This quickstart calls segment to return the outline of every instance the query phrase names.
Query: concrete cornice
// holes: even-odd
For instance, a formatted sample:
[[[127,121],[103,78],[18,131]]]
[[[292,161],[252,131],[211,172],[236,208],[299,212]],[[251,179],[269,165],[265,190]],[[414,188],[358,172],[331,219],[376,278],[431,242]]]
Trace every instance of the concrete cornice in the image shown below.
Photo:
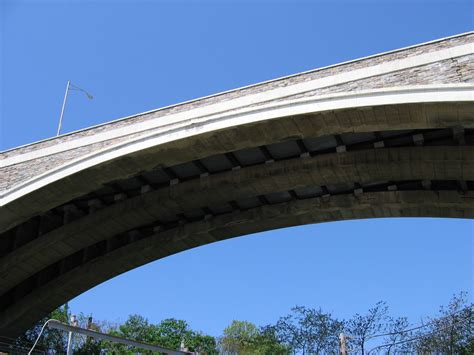
[[[304,82],[268,90],[220,102],[174,114],[166,115],[165,119],[161,117],[144,122],[121,128],[115,128],[86,137],[80,138],[35,151],[34,154],[28,153],[18,155],[18,159],[5,158],[0,160],[0,167],[14,164],[19,159],[23,161],[33,159],[39,156],[44,156],[86,145],[111,139],[174,123],[185,119],[202,117],[208,115],[244,107],[266,101],[274,100],[324,87],[329,87],[353,81],[429,64],[447,59],[460,57],[474,53],[474,43],[465,44],[395,60],[385,62],[367,67]],[[68,136],[84,131],[107,125],[134,117],[159,111],[164,109],[202,100],[227,93],[244,89],[309,73],[377,57],[443,41],[452,38],[469,35],[473,33],[469,32],[464,34],[434,41],[358,59],[289,76],[209,96],[167,107],[142,113],[67,134]],[[2,153],[6,153],[19,148],[14,148]],[[53,140],[64,136],[50,138]]]
[[[244,110],[231,115],[221,114],[187,120],[178,124],[139,137],[81,157],[17,185],[0,195],[0,207],[33,191],[53,182],[88,168],[116,158],[158,145],[172,141],[234,126],[242,125],[292,115],[342,109],[393,104],[451,102],[465,102],[474,101],[474,85],[469,84],[457,85],[436,85],[401,88],[372,90],[363,92],[336,94],[315,98],[298,99],[287,102],[257,108],[253,110]]]
[[[350,60],[297,73],[272,79],[257,83],[248,85],[234,89],[228,90],[198,98],[189,100],[163,107],[123,117],[110,121],[74,131],[62,134],[60,137],[70,136],[82,132],[108,125],[125,120],[139,116],[152,113],[166,109],[175,107],[226,94],[246,89],[252,88],[266,84],[279,81],[320,71],[354,63],[387,55],[438,43],[466,36],[474,35],[474,30],[466,32],[412,45],[358,58]],[[0,154],[9,152],[33,145],[57,139],[58,137],[52,137],[5,150]]]

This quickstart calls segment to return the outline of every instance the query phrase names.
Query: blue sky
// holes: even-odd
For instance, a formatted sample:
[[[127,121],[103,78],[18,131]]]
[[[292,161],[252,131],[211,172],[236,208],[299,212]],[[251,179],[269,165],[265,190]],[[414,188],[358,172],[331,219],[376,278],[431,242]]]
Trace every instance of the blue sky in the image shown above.
[[[66,81],[70,81],[94,94],[92,102],[77,92],[71,92],[64,120],[63,131],[67,132],[140,112],[257,82],[472,30],[474,23],[473,1],[118,1],[20,1],[2,0],[1,5],[1,135],[0,150],[50,137],[55,134]],[[286,229],[238,238],[195,249],[152,263],[111,280],[85,293],[71,302],[74,311],[92,313],[97,320],[122,321],[131,313],[140,313],[155,322],[167,317],[185,318],[195,328],[217,336],[232,319],[245,319],[261,325],[273,322],[296,304],[323,308],[342,318],[363,311],[379,300],[387,300],[394,315],[407,315],[416,324],[422,316],[432,314],[455,293],[463,290],[473,292],[473,254],[474,222],[465,220],[419,219],[382,219],[331,223]]]

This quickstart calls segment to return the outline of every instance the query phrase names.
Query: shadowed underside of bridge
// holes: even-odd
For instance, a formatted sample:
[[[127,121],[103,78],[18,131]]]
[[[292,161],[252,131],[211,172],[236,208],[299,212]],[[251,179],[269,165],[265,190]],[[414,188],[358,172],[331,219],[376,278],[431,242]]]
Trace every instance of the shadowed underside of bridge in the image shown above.
[[[119,274],[149,262],[194,247],[229,238],[272,229],[320,222],[381,217],[474,217],[474,35],[470,33],[438,41],[280,79],[139,115],[4,152],[1,159],[0,272],[0,336],[16,336],[49,311],[90,288]]]

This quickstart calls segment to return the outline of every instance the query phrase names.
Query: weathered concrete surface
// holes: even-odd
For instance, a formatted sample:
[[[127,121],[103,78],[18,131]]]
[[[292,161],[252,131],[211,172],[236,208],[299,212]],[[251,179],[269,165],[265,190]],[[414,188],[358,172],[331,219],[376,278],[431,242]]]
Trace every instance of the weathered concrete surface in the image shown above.
[[[98,188],[108,181],[129,177],[142,171],[151,169],[159,164],[163,166],[171,166],[187,161],[238,150],[251,146],[259,146],[292,138],[316,137],[353,132],[366,132],[415,129],[430,129],[452,127],[474,128],[474,121],[472,117],[474,110],[474,102],[450,103],[436,103],[375,106],[285,117],[280,119],[261,122],[243,126],[239,126],[173,141],[110,160],[96,165],[90,169],[80,171],[66,179],[53,182],[3,206],[0,218],[0,232],[36,214],[45,212],[54,207]],[[69,154],[76,154],[76,152],[67,151],[48,158],[53,160],[58,159],[65,162],[70,160]],[[29,161],[20,166],[14,167],[27,172],[38,168]],[[4,172],[5,179],[14,179],[17,173],[9,171],[7,166]]]
[[[214,219],[194,223],[135,242],[129,246],[117,249],[100,258],[94,259],[87,264],[57,278],[22,299],[12,307],[0,313],[0,328],[5,335],[16,335],[22,330],[26,324],[30,324],[55,307],[96,285],[114,276],[157,259],[197,246],[245,234],[304,224],[351,219],[393,217],[441,217],[474,218],[473,193],[463,194],[452,192],[441,194],[430,191],[396,191],[380,193],[368,193],[361,196],[334,196],[327,199],[321,198],[311,199],[263,207],[221,216]]]
[[[156,121],[152,126],[161,127],[169,134],[171,127],[161,115],[168,115],[168,121],[174,121],[172,114],[189,111],[187,115],[178,116],[185,118],[192,118],[224,112],[228,115],[243,108],[249,109],[265,105],[287,102],[298,99],[340,93],[350,93],[400,87],[420,87],[424,85],[472,83],[474,75],[473,45],[474,34],[470,33],[460,36],[383,55],[335,66],[298,75],[288,78],[250,87],[242,90],[235,90],[223,95],[219,95],[147,114],[115,122],[35,144],[8,151],[1,155],[6,166],[0,170],[5,177],[0,180],[0,190],[5,194],[14,186],[77,158],[151,133],[150,129],[134,133],[127,131],[118,134],[118,129],[152,120]],[[51,153],[33,159],[28,157],[28,153],[40,151],[55,145],[61,153]],[[76,146],[71,142],[102,133],[102,138],[89,140]],[[192,110],[203,105],[208,108],[204,111],[194,112]],[[468,46],[466,50],[456,54],[453,50]],[[320,81],[331,77],[340,76],[337,80]],[[249,100],[234,101],[247,95]],[[20,162],[31,167],[27,170]],[[13,159],[16,155],[24,158]],[[317,90],[307,90],[315,86]],[[175,123],[184,121],[180,118]],[[431,57],[421,59],[424,55]],[[439,61],[436,54],[440,53]]]
[[[463,35],[292,76],[135,116],[4,152],[0,159],[0,335],[15,336],[53,308],[84,291],[116,275],[148,262],[197,246],[250,233],[302,224],[349,219],[408,216],[474,218],[474,33]]]
[[[206,206],[214,206],[233,201],[311,186],[323,186],[357,182],[366,183],[375,181],[446,180],[461,180],[474,181],[474,146],[455,146],[453,147],[427,147],[389,148],[381,150],[360,151],[288,160],[226,172],[180,183],[166,189],[152,190],[146,193],[126,199],[82,217],[40,236],[9,253],[0,260],[0,294],[42,269],[68,255],[100,241],[156,221],[177,219],[178,215],[196,210]]]
[[[165,116],[170,114],[229,100],[252,94],[268,91],[272,89],[294,85],[300,83],[361,69],[392,61],[414,57],[424,54],[468,44],[472,44],[474,40],[474,32],[469,32],[452,38],[444,39],[386,53],[378,54],[369,57],[314,70],[267,82],[253,85],[248,87],[234,90],[225,93],[213,95],[208,98],[194,100],[188,103],[180,104],[119,120],[69,134],[64,134],[58,138],[50,139],[37,143],[10,150],[4,153],[5,158],[26,153],[61,143],[71,141],[81,137],[94,135],[101,132],[135,124]],[[448,79],[457,76],[459,81],[472,81],[472,61],[468,60],[469,66],[462,65],[468,72],[461,77],[454,73],[440,73],[436,77],[430,76],[429,80],[439,80],[439,82],[456,82],[456,79]],[[444,77],[448,77],[447,81],[443,81]]]

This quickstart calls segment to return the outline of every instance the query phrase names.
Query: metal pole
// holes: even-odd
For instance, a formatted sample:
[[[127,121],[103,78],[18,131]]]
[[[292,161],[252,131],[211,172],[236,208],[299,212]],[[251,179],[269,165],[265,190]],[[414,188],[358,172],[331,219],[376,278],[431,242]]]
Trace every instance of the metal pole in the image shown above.
[[[72,355],[72,339],[73,333],[70,331],[68,334],[67,352],[66,354],[68,355]]]
[[[57,136],[59,136],[61,129],[64,112],[67,99],[70,85],[70,81],[68,79],[66,89],[63,101],[60,117],[57,133]]]
[[[67,355],[72,355],[73,336],[73,332],[70,328],[68,335],[67,351]],[[77,323],[76,317],[77,316],[73,315],[71,317],[71,325],[73,326],[77,326],[78,321]]]

